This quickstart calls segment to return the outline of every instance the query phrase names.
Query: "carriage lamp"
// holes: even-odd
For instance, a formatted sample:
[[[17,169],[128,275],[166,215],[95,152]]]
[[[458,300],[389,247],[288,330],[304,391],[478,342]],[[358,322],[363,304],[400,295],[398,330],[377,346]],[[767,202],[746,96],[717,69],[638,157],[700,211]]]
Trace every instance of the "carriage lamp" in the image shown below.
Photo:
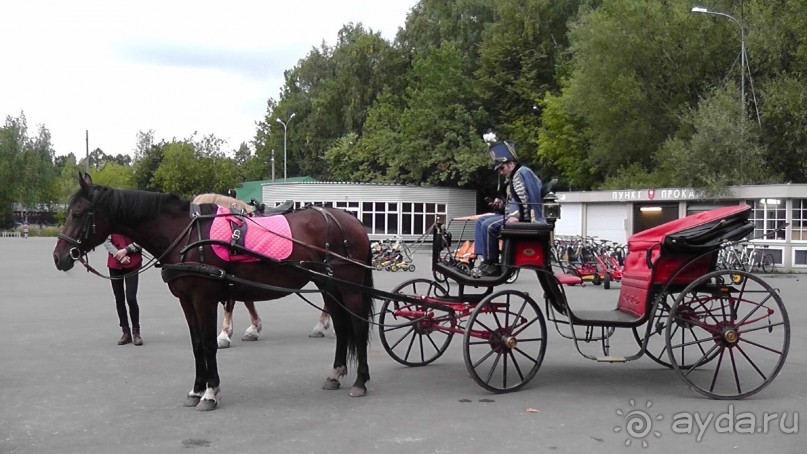
[[[557,202],[557,197],[553,192],[549,192],[543,199],[543,216],[547,223],[554,225],[557,220],[561,218],[561,208],[560,203]]]

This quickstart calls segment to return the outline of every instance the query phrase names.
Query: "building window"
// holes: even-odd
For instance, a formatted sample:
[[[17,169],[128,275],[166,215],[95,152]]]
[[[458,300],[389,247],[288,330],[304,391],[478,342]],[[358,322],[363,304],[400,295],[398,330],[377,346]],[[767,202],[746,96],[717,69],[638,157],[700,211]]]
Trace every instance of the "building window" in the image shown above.
[[[359,218],[359,202],[333,201],[335,202],[327,201],[295,201],[295,209],[298,210],[302,209],[309,205],[341,209],[350,213],[355,217]],[[275,202],[275,206],[279,206],[283,202]]]
[[[338,202],[333,202],[333,207],[344,210],[348,212],[358,219],[359,215],[359,202],[352,202],[340,201]]]
[[[401,234],[414,235],[422,235],[429,231],[438,218],[445,219],[447,214],[446,204],[438,203],[416,203],[402,202],[401,219]]]
[[[794,257],[793,264],[795,266],[807,266],[807,250],[803,249],[794,249],[793,254],[793,259]]]
[[[296,205],[299,210],[309,204],[314,205],[332,207],[346,210],[358,218],[367,228],[368,233],[380,235],[422,235],[428,231],[438,218],[446,219],[447,213],[446,204],[438,203],[390,202],[379,202],[365,201],[361,202],[331,201],[302,202],[298,201]]]
[[[398,223],[399,215],[397,202],[362,202],[362,208],[361,219],[363,224],[368,228],[368,233],[375,234],[398,234]]]
[[[786,222],[786,211],[785,200],[781,199],[760,199],[756,200],[747,200],[746,203],[752,207],[752,211],[750,219],[754,224],[755,229],[752,238],[762,239],[762,236],[771,232],[775,231],[778,227]],[[782,229],[766,237],[767,240],[785,240],[785,231]]]
[[[792,238],[793,241],[807,241],[807,199],[794,199],[792,202],[792,224],[791,222]]]

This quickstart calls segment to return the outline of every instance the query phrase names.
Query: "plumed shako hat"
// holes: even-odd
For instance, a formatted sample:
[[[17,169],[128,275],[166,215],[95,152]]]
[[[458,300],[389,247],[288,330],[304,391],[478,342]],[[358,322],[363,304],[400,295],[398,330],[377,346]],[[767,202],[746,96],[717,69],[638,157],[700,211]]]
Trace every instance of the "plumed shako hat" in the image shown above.
[[[489,148],[495,171],[498,171],[503,164],[507,162],[518,162],[516,148],[514,142],[510,141],[500,141],[490,145]]]

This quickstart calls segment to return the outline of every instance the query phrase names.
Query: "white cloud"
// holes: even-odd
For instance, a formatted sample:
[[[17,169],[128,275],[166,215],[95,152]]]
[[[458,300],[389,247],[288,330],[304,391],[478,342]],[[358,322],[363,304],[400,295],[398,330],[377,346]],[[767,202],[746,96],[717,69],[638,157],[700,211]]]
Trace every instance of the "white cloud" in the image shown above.
[[[28,0],[11,2],[3,6],[4,24],[0,29],[4,50],[4,68],[0,76],[0,114],[17,116],[24,111],[31,133],[41,124],[50,130],[56,154],[85,154],[85,131],[89,131],[89,149],[101,148],[106,154],[131,153],[135,147],[137,131],[155,130],[157,139],[185,138],[196,132],[203,136],[212,133],[228,141],[231,149],[254,137],[256,121],[262,120],[268,98],[278,99],[284,73],[324,41],[333,46],[339,29],[347,23],[360,23],[391,40],[417,0],[364,0],[226,1],[146,0],[137,3],[94,0],[59,1]]]

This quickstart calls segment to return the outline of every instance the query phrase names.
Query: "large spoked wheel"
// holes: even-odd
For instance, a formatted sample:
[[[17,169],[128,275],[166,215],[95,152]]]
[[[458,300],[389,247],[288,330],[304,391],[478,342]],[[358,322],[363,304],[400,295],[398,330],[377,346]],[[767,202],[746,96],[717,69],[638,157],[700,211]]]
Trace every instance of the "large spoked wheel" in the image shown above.
[[[667,333],[667,326],[670,321],[669,315],[671,307],[680,294],[673,292],[667,292],[662,295],[654,314],[647,322],[651,324],[649,333],[646,324],[636,328],[632,328],[633,334],[637,342],[641,346],[645,335],[648,337],[645,354],[654,361],[668,368],[674,368],[669,361],[669,354],[675,355],[677,363],[683,367],[690,368],[698,358],[705,355],[708,347],[704,347],[703,339],[706,335],[693,329],[692,323],[680,321],[674,322],[670,334],[679,346],[675,351],[669,352],[666,341]],[[705,357],[702,362],[712,359],[714,355]]]
[[[456,327],[456,320],[452,311],[442,313],[426,306],[393,300],[385,300],[381,308],[379,319],[379,337],[386,351],[396,361],[407,366],[421,366],[429,364],[441,356],[448,347],[454,334],[451,329]],[[445,297],[447,293],[444,287],[438,283],[427,279],[421,278],[405,281],[391,292],[412,297]]]
[[[670,309],[665,335],[669,360],[675,370],[691,389],[705,396],[716,399],[735,399],[748,397],[760,391],[773,381],[783,366],[789,349],[790,333],[789,319],[781,298],[764,280],[748,272],[733,270],[720,270],[703,276],[688,286],[676,300]],[[683,366],[673,352],[688,345],[699,345],[696,357],[686,359],[691,366]],[[695,339],[683,342],[675,335],[675,326],[686,326],[696,335]]]
[[[467,370],[476,383],[487,390],[497,393],[511,392],[520,389],[535,376],[544,358],[547,338],[545,319],[537,303],[525,293],[512,290],[507,290],[490,295],[479,303],[469,318],[464,337],[464,358]]]

